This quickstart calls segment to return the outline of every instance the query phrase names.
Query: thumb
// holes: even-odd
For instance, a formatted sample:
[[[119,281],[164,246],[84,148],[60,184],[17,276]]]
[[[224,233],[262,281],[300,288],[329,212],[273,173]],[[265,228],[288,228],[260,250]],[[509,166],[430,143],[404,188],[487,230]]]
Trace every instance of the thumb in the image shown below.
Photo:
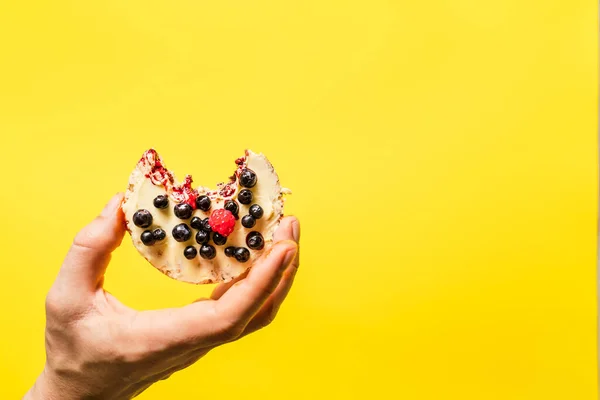
[[[108,202],[101,214],[85,227],[76,235],[59,272],[57,279],[63,288],[69,291],[84,291],[91,292],[97,289],[101,283],[112,253],[120,244],[124,236],[125,228],[123,221],[123,214],[120,206],[124,196],[120,192]]]

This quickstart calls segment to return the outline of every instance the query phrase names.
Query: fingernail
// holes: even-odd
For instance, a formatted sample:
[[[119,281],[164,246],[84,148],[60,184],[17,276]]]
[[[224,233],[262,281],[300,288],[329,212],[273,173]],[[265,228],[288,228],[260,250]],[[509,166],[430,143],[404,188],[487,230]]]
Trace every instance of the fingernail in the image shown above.
[[[121,202],[121,195],[122,194],[118,193],[117,194],[113,196],[109,202],[106,205],[101,213],[101,216],[106,217],[113,215],[114,215]]]
[[[294,241],[298,243],[300,239],[300,225],[298,220],[296,218],[292,223],[292,235],[294,239]]]

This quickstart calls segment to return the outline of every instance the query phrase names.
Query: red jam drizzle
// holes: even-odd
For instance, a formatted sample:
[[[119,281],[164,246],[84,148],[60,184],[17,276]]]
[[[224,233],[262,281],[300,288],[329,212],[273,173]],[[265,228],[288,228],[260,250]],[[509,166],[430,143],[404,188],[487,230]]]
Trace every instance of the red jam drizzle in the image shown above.
[[[171,197],[178,203],[186,203],[190,205],[192,209],[196,209],[196,199],[199,195],[198,191],[190,187],[193,181],[191,175],[187,175],[181,185],[177,186],[173,185],[175,180],[173,175],[162,163],[157,153],[154,149],[148,149],[139,161],[141,165],[146,177],[150,179],[153,184],[159,186],[164,186],[167,192],[171,192]],[[235,163],[238,167],[234,173],[230,178],[230,182],[226,184],[222,183],[218,185],[217,191],[210,191],[207,195],[212,196],[219,195],[225,198],[233,196],[235,192],[235,183],[244,167],[245,162],[248,155],[246,150],[246,155],[235,160]]]
[[[139,162],[142,166],[142,171],[145,171],[145,176],[150,179],[153,184],[159,186],[164,186],[167,192],[171,192],[171,196],[176,202],[180,203],[184,202],[190,205],[194,210],[196,207],[195,201],[198,196],[198,192],[191,187],[192,181],[192,177],[189,175],[186,176],[183,183],[179,186],[173,186],[174,178],[171,172],[166,169],[162,163],[157,153],[154,149],[149,149],[143,155]]]

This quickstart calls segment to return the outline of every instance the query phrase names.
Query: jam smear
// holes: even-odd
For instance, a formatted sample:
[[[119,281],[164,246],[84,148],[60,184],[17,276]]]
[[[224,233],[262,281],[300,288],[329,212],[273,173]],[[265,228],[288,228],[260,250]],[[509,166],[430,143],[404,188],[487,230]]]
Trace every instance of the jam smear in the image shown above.
[[[171,192],[171,196],[176,202],[181,203],[185,202],[195,209],[196,205],[195,201],[198,196],[198,192],[191,187],[193,181],[191,175],[186,176],[183,183],[178,186],[174,186],[174,177],[172,173],[165,168],[157,153],[154,149],[149,149],[143,155],[139,162],[141,169],[154,185],[160,185],[164,186],[167,192]]]
[[[153,184],[158,185],[162,185],[167,188],[171,186],[174,182],[174,178],[172,174],[164,167],[159,157],[154,149],[151,149],[146,151],[142,157],[139,162],[143,165],[146,177],[150,178]]]
[[[172,189],[172,197],[178,202],[184,202],[190,205],[194,210],[196,207],[196,199],[198,196],[198,192],[191,187],[193,181],[191,175],[187,175],[184,180],[183,184],[180,186],[174,186]]]

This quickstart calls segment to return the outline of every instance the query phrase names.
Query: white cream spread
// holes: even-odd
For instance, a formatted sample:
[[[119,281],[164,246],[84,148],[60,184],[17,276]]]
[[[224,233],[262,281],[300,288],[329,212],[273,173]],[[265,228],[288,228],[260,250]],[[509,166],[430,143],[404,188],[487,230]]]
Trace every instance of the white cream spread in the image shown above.
[[[129,186],[122,206],[134,246],[152,265],[173,279],[198,284],[220,282],[226,282],[245,272],[260,255],[269,248],[272,243],[273,235],[283,215],[284,195],[290,193],[289,189],[281,188],[278,177],[273,167],[264,155],[247,150],[245,156],[235,161],[238,165],[235,175],[235,181],[219,185],[217,190],[211,190],[205,187],[191,188],[191,177],[187,177],[183,184],[178,183],[171,172],[166,169],[159,155],[152,149],[144,153],[129,179]],[[183,220],[176,217],[173,210],[175,205],[183,201],[194,204],[195,196],[208,195],[211,200],[211,208],[205,212],[194,207],[193,215],[205,220],[214,210],[223,207],[226,200],[236,200],[238,192],[244,188],[239,185],[238,175],[245,168],[252,170],[257,176],[256,185],[249,189],[254,194],[251,204],[245,205],[238,202],[239,211],[234,230],[228,237],[225,245],[217,246],[212,240],[208,243],[216,248],[216,256],[210,260],[202,258],[199,254],[191,260],[184,257],[184,249],[188,246],[193,246],[199,251],[200,245],[194,240],[197,230],[190,227],[192,234],[187,242],[177,242],[172,235],[173,226],[184,223],[190,226],[190,219]],[[246,244],[246,235],[253,231],[261,232],[266,246],[261,250],[250,250],[250,259],[242,264],[233,257],[227,257],[224,253],[224,249],[229,246],[249,248]],[[256,225],[250,229],[242,226],[241,218],[249,213],[249,207],[254,204],[259,204],[265,212],[262,218],[256,220]],[[143,231],[161,228],[168,234],[165,239],[149,246],[143,244],[140,238]],[[135,225],[132,220],[134,213],[142,208],[152,213],[153,221],[151,227],[141,228]],[[168,195],[170,205],[164,209],[158,209],[153,204],[153,199],[159,195]]]

